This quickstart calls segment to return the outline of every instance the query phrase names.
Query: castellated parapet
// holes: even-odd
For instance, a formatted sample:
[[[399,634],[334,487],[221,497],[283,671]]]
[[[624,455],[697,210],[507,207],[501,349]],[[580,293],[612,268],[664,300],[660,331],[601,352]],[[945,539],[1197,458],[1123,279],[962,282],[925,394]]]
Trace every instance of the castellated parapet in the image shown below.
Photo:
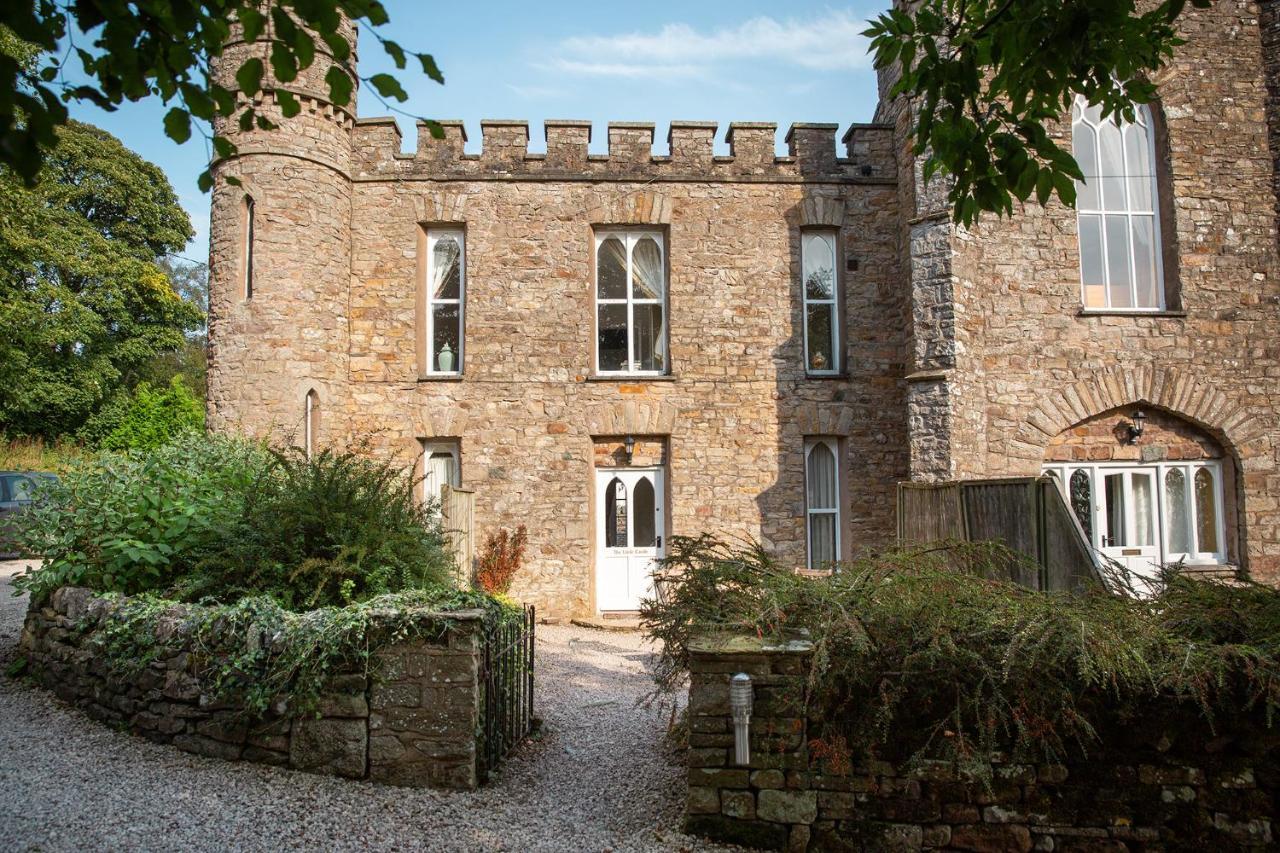
[[[776,156],[776,123],[731,123],[723,135],[731,153],[727,156],[715,155],[713,147],[718,126],[716,122],[673,121],[667,134],[668,155],[654,155],[655,127],[653,123],[609,122],[607,154],[590,154],[591,122],[568,120],[544,121],[545,153],[529,152],[530,129],[526,121],[481,120],[482,145],[480,153],[465,153],[466,131],[461,121],[442,121],[443,138],[434,138],[424,124],[418,127],[416,151],[402,154],[402,136],[394,118],[358,119],[354,134],[355,158],[353,178],[369,179],[411,176],[437,180],[488,179],[624,180],[632,179],[731,181],[750,180],[832,180],[874,184],[896,181],[892,126],[873,124],[852,124],[841,138],[844,154],[838,155],[836,141],[839,124],[794,123],[784,135],[789,154]]]

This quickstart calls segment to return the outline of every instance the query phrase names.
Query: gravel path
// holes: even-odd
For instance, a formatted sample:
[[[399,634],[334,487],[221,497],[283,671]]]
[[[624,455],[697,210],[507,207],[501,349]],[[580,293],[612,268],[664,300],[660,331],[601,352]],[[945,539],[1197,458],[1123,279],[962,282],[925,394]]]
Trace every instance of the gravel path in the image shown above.
[[[543,739],[520,747],[495,783],[477,792],[443,793],[340,780],[243,763],[228,763],[191,755],[97,724],[40,689],[0,676],[0,850],[124,849],[167,850],[383,849],[550,851],[665,851],[722,849],[679,833],[684,787],[680,771],[657,746],[668,714],[635,705],[650,685],[645,667],[652,650],[638,635],[608,633],[574,627],[538,626],[538,712],[544,719]],[[26,597],[13,599],[8,583],[20,564],[0,562],[0,668],[12,658],[26,607]]]

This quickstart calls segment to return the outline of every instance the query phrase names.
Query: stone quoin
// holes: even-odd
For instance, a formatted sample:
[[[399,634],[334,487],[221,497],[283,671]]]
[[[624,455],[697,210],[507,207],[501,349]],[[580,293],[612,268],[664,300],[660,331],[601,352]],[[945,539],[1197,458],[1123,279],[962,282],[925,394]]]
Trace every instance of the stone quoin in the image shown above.
[[[268,79],[259,107],[277,126],[241,132],[232,120],[217,125],[239,150],[213,166],[209,396],[211,427],[290,439],[303,446],[357,446],[416,469],[428,495],[446,481],[474,491],[477,534],[526,524],[529,556],[511,592],[551,617],[635,609],[647,567],[674,534],[718,533],[756,538],[785,560],[812,567],[893,541],[896,482],[1055,473],[1099,545],[1126,559],[1182,559],[1280,582],[1280,287],[1277,283],[1278,4],[1225,0],[1180,19],[1186,42],[1157,81],[1159,97],[1138,127],[1102,128],[1083,105],[1053,130],[1065,145],[1094,145],[1097,207],[1025,204],[1009,219],[986,218],[970,230],[951,223],[942,182],[925,183],[909,138],[911,101],[884,97],[871,124],[793,124],[778,156],[774,124],[732,123],[725,131],[729,155],[715,153],[716,123],[672,122],[656,154],[654,124],[609,123],[606,154],[590,153],[590,122],[545,121],[546,153],[530,153],[527,122],[483,120],[476,154],[461,122],[444,122],[442,140],[420,127],[413,153],[404,153],[398,124],[328,103],[324,77],[335,61],[325,54],[287,86]],[[232,41],[214,71],[231,89],[239,62],[264,46]],[[285,120],[274,102],[277,89],[293,91],[303,110]],[[1126,427],[1141,408],[1150,428],[1134,441]]]

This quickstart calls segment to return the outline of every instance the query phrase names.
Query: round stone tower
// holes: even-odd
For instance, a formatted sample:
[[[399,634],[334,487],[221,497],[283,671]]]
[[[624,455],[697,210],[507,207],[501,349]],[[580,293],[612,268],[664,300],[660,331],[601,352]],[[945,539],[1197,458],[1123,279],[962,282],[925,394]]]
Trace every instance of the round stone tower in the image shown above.
[[[273,436],[304,447],[343,442],[349,353],[348,304],[350,273],[352,184],[351,171],[355,102],[340,107],[330,104],[325,76],[334,65],[348,73],[355,88],[355,28],[346,20],[341,31],[353,47],[350,60],[340,64],[318,38],[314,63],[288,84],[271,77],[267,42],[248,43],[234,37],[214,64],[215,78],[225,87],[236,90],[235,72],[248,57],[259,56],[268,70],[254,108],[276,127],[241,131],[238,116],[215,121],[215,130],[238,146],[235,155],[214,164],[210,230],[208,410],[210,429]],[[290,91],[302,107],[298,115],[285,119],[279,106],[278,91]]]

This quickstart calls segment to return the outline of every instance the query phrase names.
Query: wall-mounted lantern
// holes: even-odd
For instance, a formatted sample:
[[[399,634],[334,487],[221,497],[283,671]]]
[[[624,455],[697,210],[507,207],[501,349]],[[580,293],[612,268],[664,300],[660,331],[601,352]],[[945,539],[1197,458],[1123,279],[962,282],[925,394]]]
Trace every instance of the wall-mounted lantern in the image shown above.
[[[738,673],[731,678],[729,689],[729,702],[734,724],[735,764],[741,766],[748,765],[750,761],[749,738],[749,724],[753,701],[753,687],[751,677],[745,673]]]
[[[1129,441],[1130,444],[1136,444],[1138,440],[1142,435],[1144,431],[1146,416],[1142,410],[1138,408],[1133,415],[1131,423],[1127,426]]]
[[[623,443],[626,460],[628,465],[632,463],[635,444],[635,438],[631,435],[627,435],[625,438]]]

